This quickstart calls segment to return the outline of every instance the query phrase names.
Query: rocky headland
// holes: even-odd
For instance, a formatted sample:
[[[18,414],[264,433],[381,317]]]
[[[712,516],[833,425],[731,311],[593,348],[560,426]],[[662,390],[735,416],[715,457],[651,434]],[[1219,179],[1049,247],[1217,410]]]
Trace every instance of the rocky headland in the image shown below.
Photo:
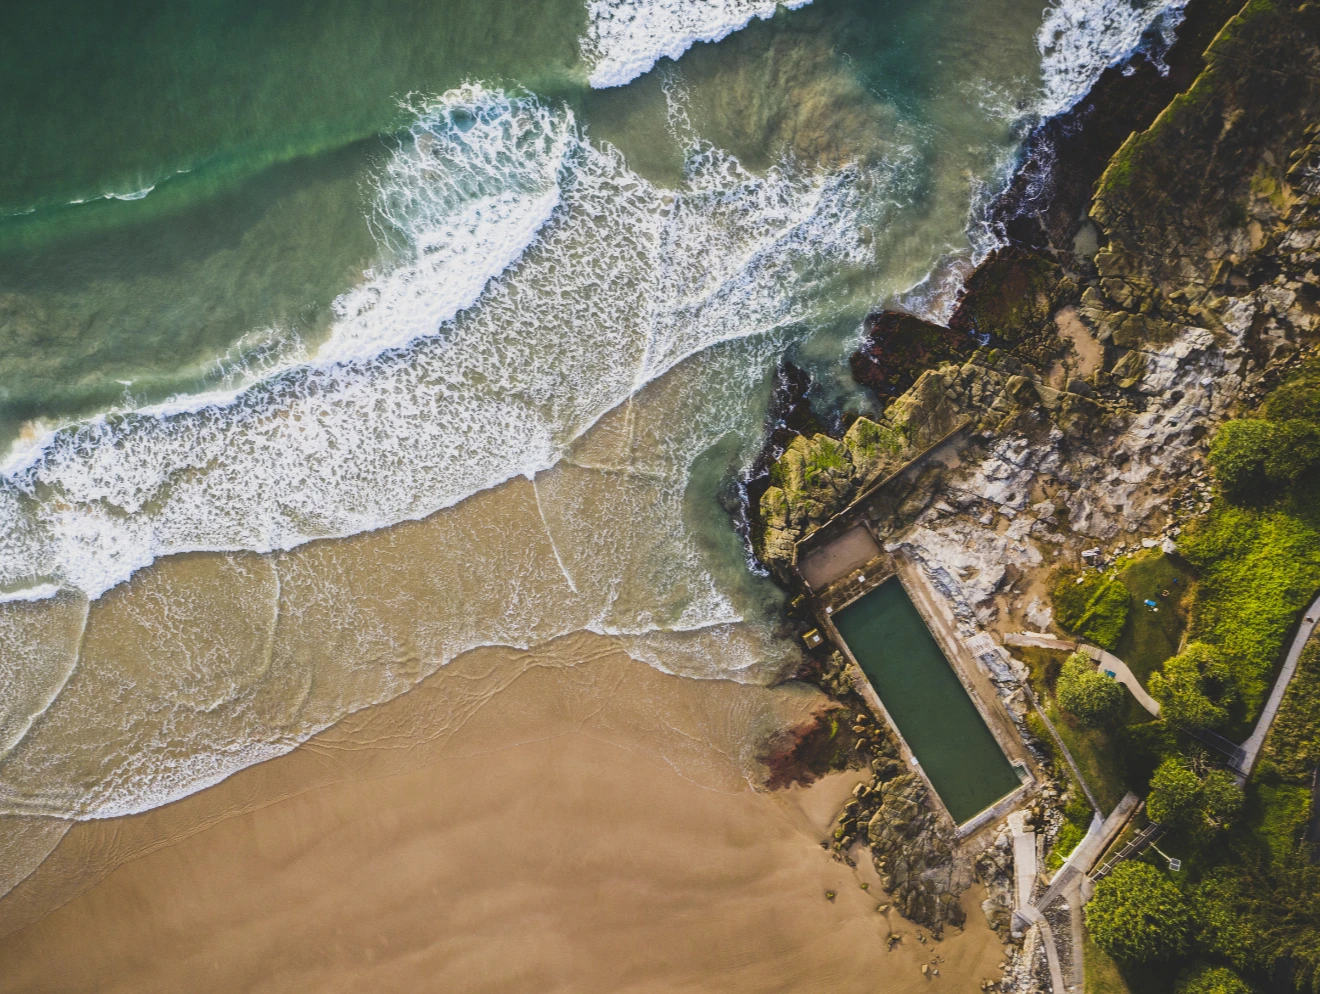
[[[1320,331],[1320,7],[1310,3],[1253,0],[1241,8],[1215,0],[1193,0],[1172,50],[1149,52],[1107,72],[1086,102],[1029,135],[1023,165],[991,212],[1002,243],[971,275],[947,325],[891,310],[869,317],[851,367],[856,380],[876,392],[883,413],[851,419],[812,411],[804,373],[783,373],[763,473],[748,488],[751,550],[775,578],[797,595],[808,594],[798,568],[804,541],[843,517],[866,526],[886,550],[917,564],[952,608],[961,636],[1052,625],[1048,578],[1062,565],[1098,562],[1141,547],[1174,550],[1189,516],[1206,509],[1212,493],[1205,460],[1214,426],[1248,408],[1312,349]],[[984,911],[1007,942],[1021,941],[1010,924],[1012,857],[1003,825],[976,836],[977,851],[966,853],[933,811],[923,782],[896,762],[893,737],[873,723],[827,643],[800,672],[835,697],[853,735],[831,761],[871,767],[873,777],[842,810],[830,848],[843,860],[865,846],[900,914],[935,933],[964,917],[957,897],[976,877],[988,888]],[[1047,850],[1067,791],[1045,764],[1033,814]],[[994,675],[998,693],[1031,746],[1021,674],[1002,664]],[[1028,989],[1039,980],[1035,952],[1011,952],[1003,989]],[[791,607],[800,632],[813,626],[806,596],[796,596]],[[780,748],[779,782],[791,782],[794,750]],[[926,455],[938,443],[955,457]],[[822,738],[818,728],[804,731],[801,742]]]

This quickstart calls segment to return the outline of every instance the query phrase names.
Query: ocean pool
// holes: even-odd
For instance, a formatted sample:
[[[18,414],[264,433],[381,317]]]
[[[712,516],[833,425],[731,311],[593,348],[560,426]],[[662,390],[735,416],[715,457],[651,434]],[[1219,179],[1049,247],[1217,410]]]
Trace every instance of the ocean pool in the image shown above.
[[[908,595],[897,579],[891,579],[854,602],[834,618],[835,624],[955,821],[964,823],[1018,787],[1019,778]]]

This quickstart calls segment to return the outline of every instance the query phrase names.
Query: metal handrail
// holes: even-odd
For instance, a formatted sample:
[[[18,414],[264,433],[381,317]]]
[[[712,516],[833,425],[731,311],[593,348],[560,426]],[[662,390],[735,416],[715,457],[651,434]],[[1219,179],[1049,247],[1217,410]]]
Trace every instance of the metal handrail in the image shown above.
[[[1141,853],[1160,838],[1164,833],[1163,826],[1155,822],[1150,822],[1140,833],[1130,840],[1115,854],[1108,859],[1091,875],[1091,879],[1095,881],[1101,880],[1111,872],[1123,861]]]

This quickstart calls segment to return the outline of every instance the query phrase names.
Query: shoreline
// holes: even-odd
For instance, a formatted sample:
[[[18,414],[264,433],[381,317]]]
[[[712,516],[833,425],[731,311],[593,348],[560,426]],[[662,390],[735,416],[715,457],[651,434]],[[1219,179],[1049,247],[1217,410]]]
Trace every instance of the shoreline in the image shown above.
[[[891,992],[925,990],[931,957],[949,989],[967,989],[994,973],[1003,952],[983,919],[937,943],[918,942],[911,925],[875,909],[881,898],[867,872],[825,859],[816,841],[859,776],[836,773],[805,789],[754,791],[715,740],[697,749],[690,738],[721,723],[735,737],[749,731],[726,715],[792,717],[822,696],[801,687],[767,689],[665,676],[596,638],[573,637],[549,666],[502,652],[472,653],[396,700],[358,714],[281,757],[242,771],[215,787],[138,816],[76,825],[59,851],[14,893],[35,913],[40,890],[89,870],[86,860],[118,845],[126,859],[91,887],[6,936],[6,966],[0,990],[67,990],[93,982],[98,990],[355,990],[369,976],[372,989],[563,990],[763,990],[806,985],[818,990],[869,991],[883,972]],[[444,742],[419,735],[434,708],[466,682],[516,674]],[[889,953],[885,939],[891,924],[905,936]]]
[[[395,921],[398,935],[428,917],[429,899],[419,889],[425,880],[477,910],[477,925],[448,908],[440,918],[460,939],[411,935],[412,947],[401,953],[371,950],[366,921],[345,915],[359,931],[355,951],[327,967],[308,954],[281,967],[298,975],[269,980],[272,989],[301,989],[311,977],[322,990],[389,975],[388,984],[411,990],[436,978],[436,970],[462,961],[461,936],[468,935],[468,950],[483,941],[479,971],[488,990],[552,990],[569,952],[533,942],[530,952],[512,931],[514,921],[561,935],[589,920],[610,942],[574,931],[575,949],[587,961],[572,963],[574,983],[564,989],[645,990],[699,989],[706,978],[731,969],[729,990],[767,990],[791,968],[801,984],[820,980],[818,971],[851,968],[834,978],[829,989],[862,990],[865,977],[911,966],[911,986],[894,977],[889,991],[923,990],[926,982],[916,968],[929,951],[959,950],[939,966],[946,981],[970,984],[995,973],[982,964],[1004,957],[998,939],[973,907],[965,931],[934,947],[900,944],[891,954],[876,940],[874,953],[858,948],[877,936],[873,917],[847,888],[850,873],[868,874],[880,883],[866,860],[858,870],[848,862],[823,860],[813,849],[848,792],[839,786],[853,774],[829,774],[814,785],[764,793],[696,785],[699,795],[676,783],[651,790],[635,790],[642,779],[665,778],[653,760],[641,758],[653,743],[609,741],[604,758],[592,754],[593,737],[568,721],[534,742],[504,743],[507,729],[461,730],[481,758],[438,756],[411,770],[392,770],[390,759],[355,757],[340,770],[344,778],[317,785],[315,771],[344,762],[334,754],[346,747],[350,733],[375,742],[413,739],[376,724],[416,708],[487,652],[476,649],[392,700],[353,714],[295,747],[289,754],[243,769],[221,782],[159,808],[86,829],[81,822],[19,890],[20,904],[46,887],[63,887],[62,872],[93,855],[121,830],[141,833],[139,847],[99,881],[11,934],[21,952],[48,962],[54,950],[94,932],[93,923],[111,918],[119,923],[106,940],[131,944],[139,931],[175,944],[186,972],[172,984],[195,980],[205,969],[199,950],[205,945],[217,957],[215,990],[235,989],[222,984],[256,985],[261,972],[242,957],[252,951],[283,965],[282,953],[258,934],[263,921],[274,931],[290,919],[273,908],[303,907],[292,942],[304,949],[333,944],[346,921],[322,887],[328,867],[351,867],[327,889],[345,906],[357,899],[366,918]],[[736,935],[679,915],[678,932],[640,923],[648,905],[634,895],[588,893],[577,879],[536,875],[546,869],[517,851],[517,841],[503,841],[521,831],[535,833],[542,811],[503,805],[498,797],[479,795],[485,778],[504,776],[543,805],[564,800],[555,789],[538,792],[537,773],[552,761],[574,771],[576,800],[583,801],[589,781],[603,783],[613,792],[609,804],[554,811],[552,830],[537,838],[546,852],[591,838],[609,853],[596,863],[600,877],[637,868],[627,857],[641,849],[660,854],[638,874],[652,894],[682,892],[726,926],[740,925]],[[511,864],[517,872],[551,890],[525,907],[475,870],[456,882],[451,849],[437,855],[431,844],[463,834],[469,860]],[[157,914],[186,915],[196,896],[177,889],[180,880],[191,884],[218,908],[247,908],[255,924],[224,921],[212,942],[200,935],[201,929],[177,930]],[[130,989],[167,987],[159,966],[101,949],[98,969],[109,971]],[[787,875],[796,882],[844,881],[832,885],[838,899],[821,903],[817,895],[787,899],[754,885],[756,872]],[[481,841],[473,841],[440,799],[460,800],[463,793],[484,798]],[[687,715],[692,708],[710,722],[718,721],[709,699],[698,701],[705,682],[650,672],[688,687],[667,705]],[[542,698],[572,685],[533,667],[487,701],[518,704],[528,683],[548,678]],[[746,875],[718,878],[718,888],[677,872],[681,858],[703,851],[702,868],[737,866]],[[688,976],[678,964],[647,959],[653,946],[698,947],[708,959]],[[591,817],[631,810],[644,814],[624,837],[599,832]],[[305,835],[308,824],[333,825],[332,853]],[[216,820],[173,836],[171,827],[208,810]],[[748,847],[762,844],[780,855],[780,861],[746,862]],[[288,838],[297,840],[273,869],[266,848]],[[581,634],[562,637],[521,655],[533,656],[557,644],[594,638]],[[675,819],[664,803],[691,814],[698,828]],[[758,688],[751,695],[799,693],[798,687]],[[0,987],[12,981],[41,984],[41,979],[15,972]],[[282,795],[276,785],[284,776],[301,784]],[[238,872],[206,865],[207,859],[222,862],[227,855]],[[741,900],[718,892],[732,881],[740,890]],[[162,893],[166,897],[159,909],[138,906]],[[571,693],[560,703],[571,710],[583,706]],[[716,934],[734,947],[711,949]],[[768,924],[781,930],[768,938],[758,932]],[[993,259],[968,276],[969,286],[979,270],[993,271]],[[625,671],[646,663],[616,660]],[[214,814],[233,800],[242,801],[230,812]],[[718,763],[714,747],[700,758]],[[2,898],[0,916],[16,903]],[[632,972],[606,960],[621,957]],[[635,721],[655,718],[648,712],[631,715]],[[300,900],[317,890],[309,909]],[[495,858],[486,840],[498,838]],[[795,726],[786,720],[778,725],[780,732]],[[572,895],[556,910],[562,892]],[[797,724],[812,722],[804,711]],[[403,886],[406,896],[388,890]],[[846,930],[847,943],[834,932]],[[747,728],[738,731],[747,745]],[[498,656],[514,650],[489,650]]]

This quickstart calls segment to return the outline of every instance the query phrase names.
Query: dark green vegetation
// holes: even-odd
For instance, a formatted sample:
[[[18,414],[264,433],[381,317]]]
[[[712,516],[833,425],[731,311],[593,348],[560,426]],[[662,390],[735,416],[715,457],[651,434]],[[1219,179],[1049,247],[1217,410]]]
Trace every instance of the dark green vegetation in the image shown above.
[[[1016,774],[899,581],[889,580],[835,617],[835,624],[956,822],[964,822],[1020,785]]]
[[[1116,576],[1091,572],[1079,574],[1074,571],[1064,571],[1055,582],[1053,597],[1056,618],[1063,627],[1080,638],[1105,648],[1113,648],[1123,631],[1128,616],[1131,598],[1130,590]]]
[[[1246,791],[1184,728],[1218,729],[1236,742],[1246,737],[1301,613],[1320,587],[1320,496],[1303,474],[1268,487],[1259,481],[1244,491],[1231,483],[1243,463],[1237,452],[1227,457],[1223,437],[1283,412],[1311,426],[1320,424],[1320,364],[1313,359],[1296,366],[1260,407],[1265,417],[1226,422],[1211,443],[1211,464],[1220,492],[1209,514],[1190,524],[1180,548],[1199,576],[1190,598],[1189,643],[1149,676],[1148,689],[1163,705],[1161,721],[1126,720],[1105,735],[1127,786],[1146,795],[1146,814],[1167,828],[1159,848],[1183,861],[1181,873],[1168,873],[1156,853],[1102,882],[1086,915],[1093,939],[1110,957],[1132,991],[1173,989],[1179,991],[1320,990],[1320,872],[1308,831],[1312,779],[1320,758],[1320,645],[1307,648]],[[1309,445],[1307,432],[1274,435],[1269,459],[1287,465],[1289,444]],[[1176,642],[1175,632],[1148,627],[1147,637],[1158,645]],[[1134,930],[1129,923],[1148,919],[1159,908],[1160,926]],[[1119,643],[1136,647],[1129,623]],[[1146,616],[1135,610],[1131,623]]]
[[[1084,653],[1079,652],[1072,655],[1065,661],[1055,687],[1056,699],[1060,707],[1076,718],[1079,723],[1088,728],[1102,728],[1114,722],[1123,712],[1127,693],[1122,686],[1100,672]]]

